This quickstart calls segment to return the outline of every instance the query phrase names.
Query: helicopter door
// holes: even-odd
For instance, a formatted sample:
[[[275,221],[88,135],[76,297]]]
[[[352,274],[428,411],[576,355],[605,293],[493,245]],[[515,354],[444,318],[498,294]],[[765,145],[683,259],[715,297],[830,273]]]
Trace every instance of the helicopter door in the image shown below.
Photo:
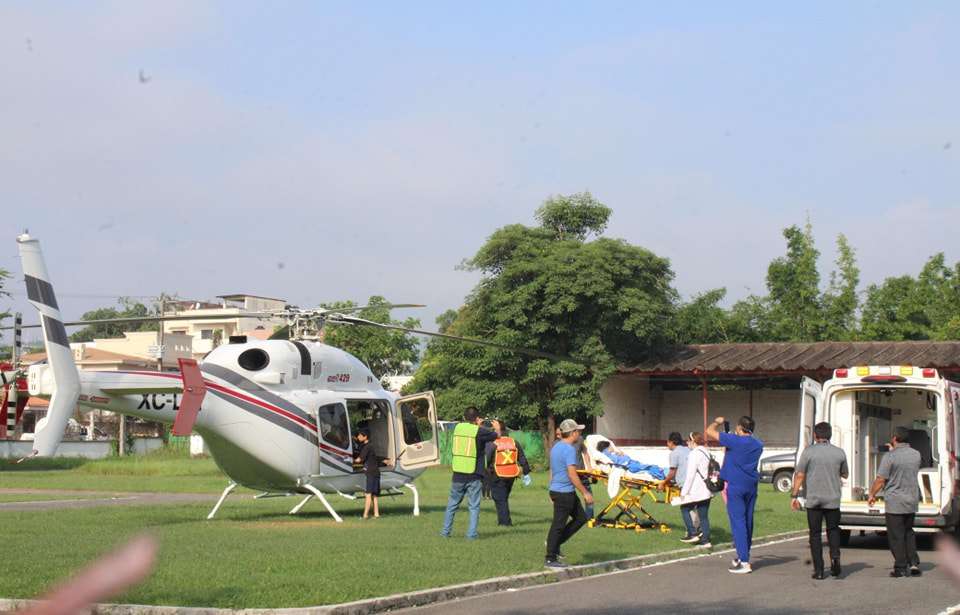
[[[439,464],[440,452],[438,441],[438,430],[435,400],[432,391],[399,398],[395,403],[396,412],[395,419],[400,446],[399,463],[405,469],[421,468]]]

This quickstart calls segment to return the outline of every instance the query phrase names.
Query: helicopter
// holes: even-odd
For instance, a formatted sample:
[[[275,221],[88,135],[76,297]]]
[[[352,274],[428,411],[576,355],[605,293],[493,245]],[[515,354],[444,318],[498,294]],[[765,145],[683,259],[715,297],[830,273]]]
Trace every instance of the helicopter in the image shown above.
[[[398,495],[409,489],[413,497],[413,515],[419,516],[419,493],[413,481],[429,467],[439,465],[440,455],[436,399],[431,391],[402,396],[385,390],[367,366],[353,355],[319,341],[325,324],[370,326],[488,346],[553,360],[576,360],[536,350],[511,347],[488,341],[370,321],[349,314],[364,308],[341,310],[287,308],[281,311],[245,312],[239,317],[285,320],[288,339],[251,340],[239,335],[212,350],[201,361],[179,358],[179,372],[128,371],[106,372],[78,371],[64,327],[89,324],[198,319],[194,316],[172,315],[63,322],[39,241],[26,233],[16,237],[29,301],[39,314],[40,325],[15,325],[19,328],[41,327],[48,360],[4,375],[12,383],[25,376],[30,396],[51,399],[45,425],[37,429],[30,457],[54,456],[76,405],[171,424],[173,435],[200,434],[215,462],[230,480],[206,519],[213,519],[231,492],[239,485],[260,492],[255,498],[303,496],[289,514],[296,514],[315,497],[337,523],[343,521],[326,496],[335,494],[353,500],[365,484],[363,470],[354,466],[353,436],[361,429],[367,430],[376,455],[385,459],[381,483],[387,494]],[[424,306],[395,303],[391,308]]]

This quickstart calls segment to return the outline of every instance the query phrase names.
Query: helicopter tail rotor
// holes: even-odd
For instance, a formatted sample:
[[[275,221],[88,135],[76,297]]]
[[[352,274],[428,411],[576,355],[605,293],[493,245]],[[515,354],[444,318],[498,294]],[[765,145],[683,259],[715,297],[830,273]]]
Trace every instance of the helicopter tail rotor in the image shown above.
[[[203,377],[195,360],[180,358],[179,363],[183,387],[182,397],[172,429],[173,436],[187,436],[191,433],[205,395],[206,389]]]

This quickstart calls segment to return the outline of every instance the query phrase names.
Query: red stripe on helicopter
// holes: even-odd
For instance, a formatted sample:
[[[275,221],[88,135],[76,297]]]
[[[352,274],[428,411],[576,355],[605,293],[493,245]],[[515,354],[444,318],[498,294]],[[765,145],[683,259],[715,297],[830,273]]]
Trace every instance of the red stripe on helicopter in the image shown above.
[[[255,397],[252,397],[204,379],[205,384],[211,389],[220,391],[258,406],[280,415],[301,425],[308,428],[315,433],[318,431],[317,426],[291,413]],[[173,374],[166,374],[154,372],[126,371],[114,373],[123,373],[139,375],[151,377],[159,377],[180,380],[180,376]],[[327,446],[321,443],[321,448],[326,448],[333,452],[349,455],[349,451]]]

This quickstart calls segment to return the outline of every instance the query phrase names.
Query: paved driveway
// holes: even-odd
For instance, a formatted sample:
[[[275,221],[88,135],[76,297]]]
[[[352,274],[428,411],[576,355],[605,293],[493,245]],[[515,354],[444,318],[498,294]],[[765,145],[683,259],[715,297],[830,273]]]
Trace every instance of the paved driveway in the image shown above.
[[[420,615],[431,613],[511,614],[522,613],[553,615],[594,613],[616,615],[628,613],[717,613],[744,614],[841,613],[848,615],[867,613],[939,613],[960,602],[960,587],[935,568],[931,540],[921,540],[922,578],[892,579],[887,576],[893,561],[883,537],[854,537],[843,555],[844,573],[840,579],[812,580],[806,538],[758,547],[753,553],[754,573],[742,576],[731,575],[726,570],[732,554],[724,553],[617,573],[513,591],[410,610]]]

